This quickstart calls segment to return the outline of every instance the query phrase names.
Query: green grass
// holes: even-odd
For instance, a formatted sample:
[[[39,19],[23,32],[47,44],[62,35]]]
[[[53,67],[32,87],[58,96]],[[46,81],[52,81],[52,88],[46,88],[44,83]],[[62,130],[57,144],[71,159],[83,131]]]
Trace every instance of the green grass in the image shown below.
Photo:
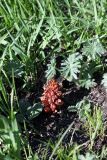
[[[83,0],[81,1],[77,0],[71,1],[73,0],[53,0],[1,0],[0,4],[0,75],[0,143],[1,146],[0,151],[0,159],[7,160],[18,160],[23,159],[24,156],[26,160],[38,160],[41,153],[42,159],[47,159],[48,146],[52,151],[50,156],[50,160],[55,156],[55,159],[64,160],[62,159],[71,160],[84,160],[82,159],[91,160],[96,160],[95,159],[103,160],[103,158],[107,158],[107,149],[104,145],[100,153],[94,153],[93,148],[92,150],[95,139],[98,136],[104,137],[104,132],[100,110],[96,109],[92,115],[86,111],[85,114],[86,119],[86,130],[89,135],[88,147],[87,151],[91,154],[80,156],[82,150],[85,144],[80,145],[72,142],[70,146],[66,149],[63,147],[62,142],[69,129],[69,127],[62,135],[62,137],[59,137],[59,141],[53,144],[47,142],[47,148],[42,155],[41,150],[34,154],[29,143],[27,134],[23,137],[22,129],[28,132],[27,127],[30,125],[28,121],[22,120],[22,127],[17,120],[16,116],[20,109],[19,104],[20,96],[19,96],[21,92],[27,93],[32,92],[37,89],[35,86],[36,82],[38,82],[44,72],[44,68],[52,57],[58,56],[62,56],[68,60],[71,54],[76,52],[85,44],[94,41],[100,41],[106,50],[107,39],[107,19],[106,8],[107,4],[106,0],[90,0]],[[84,85],[82,79],[84,76],[81,74],[80,76],[81,80],[77,83],[87,87],[91,87],[89,83]],[[103,67],[98,58],[94,65],[98,68],[100,64],[103,69]],[[70,73],[72,70],[72,66],[71,69],[64,61],[66,68],[62,68],[65,74],[67,66]],[[53,76],[53,73],[47,71],[47,76]],[[52,72],[56,73],[55,69],[48,65],[52,70]],[[17,84],[16,80],[20,81],[19,85],[17,88]],[[86,73],[87,69],[84,74],[85,74],[85,79],[87,79]],[[83,67],[87,67],[83,63]],[[89,50],[85,54],[89,53]],[[70,75],[68,74],[65,78]],[[89,68],[90,71],[91,64]]]

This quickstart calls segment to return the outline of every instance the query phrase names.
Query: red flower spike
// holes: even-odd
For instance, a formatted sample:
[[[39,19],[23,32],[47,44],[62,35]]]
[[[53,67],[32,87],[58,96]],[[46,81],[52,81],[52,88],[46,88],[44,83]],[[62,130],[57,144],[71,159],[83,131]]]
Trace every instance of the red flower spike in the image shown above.
[[[45,107],[44,110],[46,112],[51,112],[51,109],[49,107]]]
[[[62,92],[60,91],[60,87],[58,83],[55,79],[51,79],[53,80],[48,81],[48,83],[43,87],[44,91],[41,98],[40,98],[42,103],[44,106],[44,111],[47,112],[57,112],[58,105],[59,106],[63,104],[63,101],[60,99],[62,95]]]
[[[50,106],[51,109],[54,113],[56,109],[56,107],[54,103],[53,102]]]

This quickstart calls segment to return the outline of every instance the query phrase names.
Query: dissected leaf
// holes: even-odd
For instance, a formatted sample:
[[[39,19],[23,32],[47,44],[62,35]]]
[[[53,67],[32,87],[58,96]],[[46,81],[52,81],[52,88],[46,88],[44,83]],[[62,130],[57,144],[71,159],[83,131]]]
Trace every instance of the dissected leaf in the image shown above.
[[[49,61],[51,62],[47,65],[48,67],[48,69],[46,71],[46,76],[47,80],[49,80],[53,78],[56,74],[56,61],[54,57]]]
[[[83,55],[88,56],[86,57],[90,60],[95,60],[97,57],[102,55],[103,53],[104,55],[105,50],[100,42],[96,40],[92,40],[94,41],[88,43],[85,45],[84,46],[82,50],[83,54]]]
[[[79,85],[82,87],[86,87],[84,88],[88,89],[95,85],[96,83],[95,84],[94,79],[86,78],[88,79],[84,78],[86,79],[80,79],[79,81]]]
[[[70,55],[69,56],[66,61],[65,59],[61,65],[61,72],[64,78],[68,80],[68,81],[72,81],[73,79],[77,79],[77,75],[80,71],[79,68],[80,70],[81,66],[80,60],[82,60],[82,55],[80,55],[79,53],[75,53]]]
[[[96,156],[92,154],[88,153],[86,153],[86,156],[82,155],[79,155],[78,159],[79,158],[78,160],[96,160]]]
[[[106,72],[103,76],[103,78],[101,84],[103,84],[103,85],[107,90],[107,74]]]

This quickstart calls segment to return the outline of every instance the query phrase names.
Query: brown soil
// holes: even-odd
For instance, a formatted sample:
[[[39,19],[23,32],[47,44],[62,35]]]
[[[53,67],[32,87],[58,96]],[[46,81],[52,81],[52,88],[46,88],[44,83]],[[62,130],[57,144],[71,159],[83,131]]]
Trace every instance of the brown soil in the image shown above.
[[[41,148],[45,148],[47,147],[47,143],[44,142],[52,141],[54,144],[56,140],[57,141],[62,134],[73,121],[74,123],[74,124],[71,131],[67,133],[67,134],[62,142],[64,146],[69,145],[70,145],[71,138],[74,143],[81,144],[85,143],[87,144],[83,146],[83,151],[85,151],[87,149],[89,137],[87,136],[86,131],[83,126],[83,124],[84,122],[79,119],[77,114],[73,112],[68,112],[67,107],[71,105],[76,105],[76,103],[83,99],[84,96],[88,96],[87,97],[91,103],[101,107],[101,108],[103,112],[103,120],[105,125],[106,125],[107,115],[107,98],[105,90],[102,86],[99,85],[95,87],[90,90],[87,90],[83,88],[78,88],[73,84],[66,81],[63,81],[63,96],[64,106],[61,107],[57,113],[52,114],[48,114],[43,112],[36,118],[31,122],[33,125],[34,129],[30,128],[29,129],[29,142],[34,152],[38,150],[39,146],[41,146]],[[102,146],[107,144],[107,137],[103,137],[101,140],[100,137],[97,137],[94,144],[93,149],[97,152],[101,150]],[[33,99],[35,96],[35,94],[33,94]],[[27,97],[32,97],[31,95]],[[35,131],[36,129],[37,131],[37,132]]]

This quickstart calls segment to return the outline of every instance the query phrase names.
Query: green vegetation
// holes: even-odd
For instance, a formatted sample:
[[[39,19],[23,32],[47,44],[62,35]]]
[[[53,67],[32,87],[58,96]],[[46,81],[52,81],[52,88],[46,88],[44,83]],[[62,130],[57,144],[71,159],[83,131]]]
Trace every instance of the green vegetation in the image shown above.
[[[88,138],[85,142],[79,143],[72,138],[78,132],[82,132],[74,124],[75,120],[70,122],[66,129],[60,133],[54,142],[48,139],[46,142],[40,141],[41,142],[37,149],[34,151],[29,140],[30,130],[32,129],[35,134],[40,134],[33,122],[39,116],[43,113],[43,106],[40,101],[40,97],[42,93],[42,88],[48,79],[49,80],[58,75],[69,83],[73,83],[78,89],[85,88],[89,93],[90,89],[98,85],[104,86],[105,90],[107,90],[107,63],[106,65],[107,57],[106,53],[107,45],[107,13],[106,8],[107,4],[107,0],[80,0],[31,0],[1,0],[0,3],[0,77],[0,160],[19,160],[23,159],[28,160],[44,160],[48,159],[51,160],[55,159],[60,160],[107,160],[107,146],[104,142],[106,137],[106,126],[103,122],[103,111],[99,105],[91,103],[86,96],[72,106],[72,98],[71,101],[71,105],[66,108],[71,114],[75,114],[78,116],[78,120],[82,123],[82,128],[84,131],[84,136]],[[69,131],[72,135],[69,142],[64,147],[64,139],[69,135]],[[95,149],[97,139],[101,139],[100,150]],[[60,56],[60,63],[56,60]],[[29,95],[30,95],[30,102],[28,99]],[[43,148],[41,144],[45,144]]]

